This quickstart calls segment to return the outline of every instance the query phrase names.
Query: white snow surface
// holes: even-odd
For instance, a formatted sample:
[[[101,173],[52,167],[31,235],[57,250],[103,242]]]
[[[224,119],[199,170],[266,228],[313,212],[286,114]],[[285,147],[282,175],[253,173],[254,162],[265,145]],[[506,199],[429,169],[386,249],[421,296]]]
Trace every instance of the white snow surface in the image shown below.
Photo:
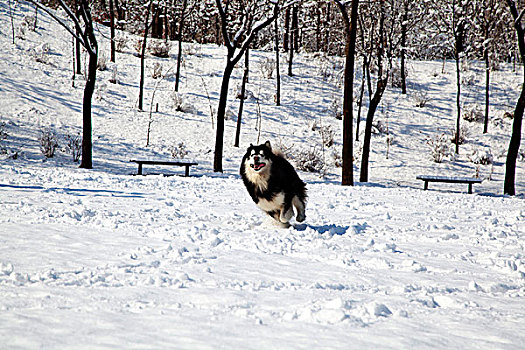
[[[389,89],[377,117],[389,126],[390,135],[378,134],[372,140],[370,183],[345,188],[339,185],[340,169],[331,165],[325,176],[299,172],[308,185],[307,222],[286,229],[276,226],[252,203],[237,173],[244,147],[257,141],[257,109],[262,110],[261,140],[305,150],[320,139],[311,124],[332,125],[336,135],[334,148],[340,152],[341,122],[329,115],[330,102],[342,93],[337,78],[318,78],[325,61],[307,54],[298,55],[294,77],[283,76],[283,107],[273,106],[273,81],[260,77],[254,68],[248,88],[260,100],[247,99],[240,149],[232,146],[236,120],[226,120],[224,174],[211,172],[215,133],[210,116],[210,105],[216,109],[225,47],[187,44],[181,92],[194,113],[175,112],[172,107],[173,76],[159,82],[155,96],[160,111],[153,114],[151,146],[145,147],[150,102],[157,81],[146,77],[146,112],[137,112],[139,61],[130,47],[116,56],[120,85],[109,83],[110,71],[98,72],[97,93],[93,100],[94,170],[79,169],[61,149],[54,158],[45,160],[38,147],[39,130],[50,127],[62,134],[80,132],[84,79],[79,74],[71,88],[71,38],[47,16],[39,13],[37,32],[28,31],[13,46],[7,2],[0,3],[0,122],[5,122],[8,137],[2,143],[10,153],[19,152],[17,160],[4,156],[0,161],[0,348],[5,349],[315,349],[410,349],[516,349],[525,348],[525,246],[524,163],[517,162],[517,197],[502,196],[505,154],[511,122],[497,117],[511,109],[518,95],[520,78],[509,65],[494,73],[493,116],[488,135],[481,135],[481,124],[472,124],[471,137],[456,159],[433,164],[424,139],[454,127],[454,64],[447,64],[443,74],[441,62],[411,62],[409,90],[425,91],[430,97],[429,105],[419,109],[396,89]],[[183,141],[189,151],[187,158],[198,162],[190,177],[162,176],[183,171],[164,167],[143,169],[158,175],[136,176],[132,158],[170,159],[169,148]],[[431,184],[427,192],[415,178],[419,173],[472,176],[477,172],[486,180],[469,196],[466,185]],[[472,153],[489,149],[494,158],[494,165],[475,165],[468,161]],[[466,87],[466,101],[482,103],[482,83]],[[17,3],[14,15],[15,27],[34,11],[25,3]],[[229,108],[236,110],[235,88],[243,74],[240,68],[232,79]],[[49,44],[48,63],[36,62],[32,53]],[[147,67],[158,61],[168,69],[175,63],[173,48],[170,59],[147,58]],[[482,82],[482,70],[473,63],[469,71]],[[109,57],[107,39],[99,34],[100,48]],[[274,54],[253,50],[254,61]],[[394,138],[386,158],[386,137]],[[338,67],[340,59],[327,58]],[[107,28],[96,28],[108,36]]]

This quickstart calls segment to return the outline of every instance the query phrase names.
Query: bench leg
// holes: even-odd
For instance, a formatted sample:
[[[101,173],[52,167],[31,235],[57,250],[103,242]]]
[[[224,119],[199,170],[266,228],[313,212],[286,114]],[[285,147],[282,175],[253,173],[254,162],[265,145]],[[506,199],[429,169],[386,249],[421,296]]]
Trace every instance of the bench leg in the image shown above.
[[[473,187],[472,183],[469,183],[468,186],[469,186],[468,189],[468,193],[471,194],[472,194],[472,185]]]
[[[189,165],[186,165],[185,168],[185,177],[189,177]]]
[[[428,181],[424,181],[424,190],[428,190]]]
[[[138,165],[138,171],[137,175],[142,175],[142,165],[140,162]]]

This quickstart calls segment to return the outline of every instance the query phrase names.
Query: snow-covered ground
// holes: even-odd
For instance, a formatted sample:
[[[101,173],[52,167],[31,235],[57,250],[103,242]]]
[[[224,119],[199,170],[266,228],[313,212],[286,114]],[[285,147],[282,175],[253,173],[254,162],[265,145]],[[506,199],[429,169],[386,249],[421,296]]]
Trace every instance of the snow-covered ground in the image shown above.
[[[494,73],[493,118],[488,135],[481,135],[482,124],[470,124],[471,134],[456,160],[432,163],[425,139],[454,128],[455,77],[452,63],[441,74],[442,62],[411,62],[409,95],[403,98],[396,89],[390,89],[377,116],[390,131],[373,137],[369,184],[346,187],[339,186],[340,169],[331,165],[325,176],[301,172],[310,193],[306,222],[287,229],[277,228],[253,205],[237,174],[244,147],[257,141],[257,109],[262,115],[261,139],[299,151],[320,143],[321,138],[312,125],[331,125],[336,135],[334,149],[340,153],[340,122],[329,112],[332,101],[340,96],[338,60],[299,55],[294,77],[283,76],[283,107],[273,106],[273,80],[261,78],[254,63],[248,88],[257,98],[247,100],[240,149],[233,147],[235,118],[226,121],[224,175],[211,172],[215,133],[209,107],[216,108],[225,48],[187,44],[181,91],[184,100],[194,108],[193,114],[173,111],[173,77],[169,76],[157,85],[154,104],[159,103],[159,112],[152,114],[151,146],[145,147],[150,102],[157,80],[146,78],[146,112],[137,112],[139,61],[130,46],[116,57],[120,84],[110,84],[111,71],[100,71],[94,109],[94,170],[81,170],[64,151],[45,161],[37,141],[41,128],[51,128],[62,136],[81,131],[82,76],[76,76],[75,88],[71,88],[71,38],[52,21],[40,13],[38,30],[12,42],[7,3],[0,3],[0,116],[8,136],[1,144],[8,152],[0,162],[0,349],[60,348],[253,349],[284,348],[460,348],[517,349],[525,347],[525,246],[524,162],[518,162],[516,197],[502,196],[505,154],[512,122],[498,117],[511,110],[519,90],[519,77],[508,66]],[[144,177],[130,176],[137,171],[130,158],[170,159],[169,148],[182,142],[187,146],[188,158],[198,162],[190,177],[152,175]],[[468,196],[465,185],[432,184],[426,193],[414,176],[420,173],[479,176],[487,179]],[[482,71],[473,62],[467,73],[475,83],[465,86],[465,104],[482,103]],[[494,165],[477,165],[469,161],[473,152],[485,150],[494,155]],[[173,49],[171,59],[147,58],[147,72],[159,61],[167,72],[175,63]],[[425,108],[414,107],[413,92],[426,92],[430,99]],[[34,53],[48,43],[47,63],[35,62]],[[236,109],[235,90],[242,72],[239,68],[232,82],[231,111]],[[19,25],[30,7],[19,4],[15,12],[15,25]],[[145,167],[145,171],[160,173],[182,172],[178,169]],[[254,50],[254,62],[271,54]],[[101,50],[107,53],[107,40],[99,35]],[[327,148],[324,153],[330,165],[332,149]],[[387,158],[387,138],[392,139]],[[7,157],[18,151],[17,160]]]

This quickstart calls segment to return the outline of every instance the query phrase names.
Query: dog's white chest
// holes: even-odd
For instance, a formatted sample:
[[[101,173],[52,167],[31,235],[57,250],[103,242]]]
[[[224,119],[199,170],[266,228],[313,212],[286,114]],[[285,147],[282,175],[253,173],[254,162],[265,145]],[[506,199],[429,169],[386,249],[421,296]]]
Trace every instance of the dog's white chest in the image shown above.
[[[270,211],[274,211],[281,208],[284,204],[284,194],[285,193],[281,192],[276,195],[270,200],[263,199],[259,199],[257,206],[264,211],[268,212]]]

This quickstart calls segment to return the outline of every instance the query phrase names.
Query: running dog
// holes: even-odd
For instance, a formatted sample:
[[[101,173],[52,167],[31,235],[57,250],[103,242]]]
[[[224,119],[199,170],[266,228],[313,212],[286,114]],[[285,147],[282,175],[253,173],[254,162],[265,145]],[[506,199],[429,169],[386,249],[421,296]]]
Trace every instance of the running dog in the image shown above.
[[[305,220],[305,209],[307,196],[306,191],[306,184],[301,180],[293,167],[280,153],[273,151],[270,142],[268,141],[263,144],[256,146],[250,145],[244,155],[240,169],[240,174],[247,190],[257,206],[278,222],[285,226],[289,226],[289,222],[294,214],[292,206],[295,208],[297,222],[301,222]]]

